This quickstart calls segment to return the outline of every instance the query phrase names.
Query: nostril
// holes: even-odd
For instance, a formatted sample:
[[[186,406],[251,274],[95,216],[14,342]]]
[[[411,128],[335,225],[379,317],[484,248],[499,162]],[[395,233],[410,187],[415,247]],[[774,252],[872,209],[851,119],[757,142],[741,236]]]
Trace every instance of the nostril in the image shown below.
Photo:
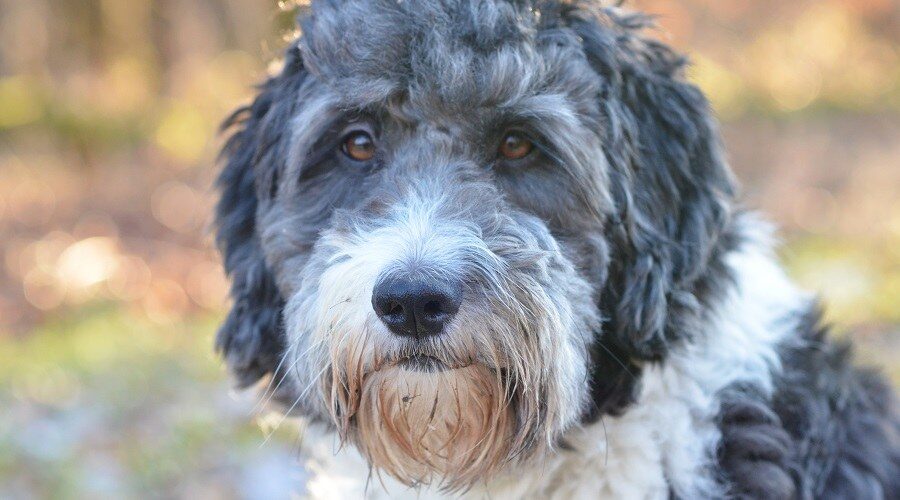
[[[381,319],[387,323],[394,325],[401,325],[408,321],[407,314],[409,308],[404,306],[401,301],[388,297],[380,297],[376,296],[373,301],[373,305],[376,313]]]
[[[391,301],[388,305],[385,312],[387,315],[396,316],[400,316],[404,315],[404,309],[402,305],[398,302]]]
[[[424,305],[423,310],[426,315],[431,316],[436,316],[444,313],[443,308],[440,302],[436,300],[430,300]]]

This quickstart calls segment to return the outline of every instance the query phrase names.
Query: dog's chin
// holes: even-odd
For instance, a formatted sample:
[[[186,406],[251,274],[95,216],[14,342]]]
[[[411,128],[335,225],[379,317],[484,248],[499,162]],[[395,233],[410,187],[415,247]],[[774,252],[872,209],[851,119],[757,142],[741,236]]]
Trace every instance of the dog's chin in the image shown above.
[[[498,372],[477,364],[450,366],[435,358],[418,356],[402,360],[367,375],[362,383],[359,405],[351,435],[354,442],[374,467],[391,475],[407,485],[435,484],[448,491],[463,490],[480,478],[487,477],[509,459],[513,417],[503,381]]]

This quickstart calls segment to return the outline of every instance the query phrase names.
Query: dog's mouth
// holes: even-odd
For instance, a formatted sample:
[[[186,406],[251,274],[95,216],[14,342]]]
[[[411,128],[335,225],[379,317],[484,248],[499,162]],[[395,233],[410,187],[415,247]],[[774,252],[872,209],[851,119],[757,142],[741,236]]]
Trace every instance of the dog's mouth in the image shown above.
[[[410,371],[419,371],[428,373],[437,372],[442,372],[452,370],[466,368],[470,364],[450,364],[434,356],[425,354],[414,354],[402,358],[397,362],[398,366]]]

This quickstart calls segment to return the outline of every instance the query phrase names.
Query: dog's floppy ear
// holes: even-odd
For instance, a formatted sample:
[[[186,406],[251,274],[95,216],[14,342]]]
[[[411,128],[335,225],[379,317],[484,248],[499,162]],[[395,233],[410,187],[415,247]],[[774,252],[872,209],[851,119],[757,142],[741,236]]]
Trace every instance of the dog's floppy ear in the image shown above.
[[[598,12],[572,11],[570,25],[583,41],[585,53],[602,80],[601,109],[605,117],[605,152],[610,168],[611,189],[617,209],[608,229],[612,251],[609,277],[600,304],[609,320],[609,330],[635,358],[652,360],[662,358],[672,342],[689,332],[706,290],[714,284],[707,271],[715,266],[724,240],[722,236],[730,220],[735,187],[720,146],[717,127],[702,92],[683,78],[684,59],[663,44],[641,37],[637,32],[648,24],[646,16],[625,15],[614,9]]]
[[[217,181],[220,196],[215,215],[216,242],[223,256],[225,269],[232,282],[230,294],[234,304],[217,336],[216,348],[223,354],[240,387],[249,386],[264,376],[275,371],[283,355],[286,341],[281,318],[284,304],[262,250],[257,225],[258,208],[274,195],[284,159],[282,135],[289,130],[288,122],[296,104],[296,91],[306,75],[298,47],[294,46],[287,52],[283,72],[264,83],[252,104],[237,110],[224,124],[222,128],[233,132],[220,154],[224,167]]]

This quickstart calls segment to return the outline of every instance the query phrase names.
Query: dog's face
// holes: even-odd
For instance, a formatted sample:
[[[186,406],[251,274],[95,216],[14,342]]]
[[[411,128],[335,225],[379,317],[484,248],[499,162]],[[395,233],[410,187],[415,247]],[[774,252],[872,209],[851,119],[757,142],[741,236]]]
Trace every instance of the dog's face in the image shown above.
[[[631,397],[639,359],[660,359],[676,339],[668,323],[689,321],[688,292],[698,286],[725,222],[731,186],[702,97],[677,77],[681,62],[670,51],[631,32],[641,20],[586,6],[550,2],[353,0],[314,3],[302,22],[303,37],[289,50],[283,73],[268,82],[255,102],[232,119],[238,130],[226,147],[218,219],[219,239],[233,283],[234,307],[218,339],[234,371],[246,385],[267,374],[275,377],[279,395],[293,410],[332,425],[376,466],[410,485],[439,481],[448,489],[463,488],[509,463],[554,447],[564,431],[590,415],[613,410]]]

